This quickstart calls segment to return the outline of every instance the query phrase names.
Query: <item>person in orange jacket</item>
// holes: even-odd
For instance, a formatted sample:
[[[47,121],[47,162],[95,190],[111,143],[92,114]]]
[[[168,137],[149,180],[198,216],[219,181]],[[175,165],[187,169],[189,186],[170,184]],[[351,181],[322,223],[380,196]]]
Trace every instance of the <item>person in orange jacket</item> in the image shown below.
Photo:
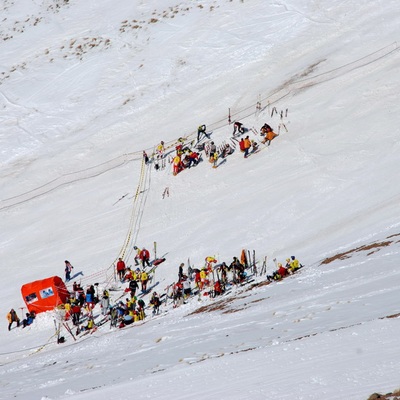
[[[246,159],[249,153],[249,151],[251,147],[251,142],[249,138],[249,136],[246,136],[245,140],[244,138],[244,156]]]
[[[267,132],[263,141],[261,142],[264,144],[268,143],[267,145],[269,146],[271,142],[275,137],[279,136],[279,134],[277,134],[271,130]]]

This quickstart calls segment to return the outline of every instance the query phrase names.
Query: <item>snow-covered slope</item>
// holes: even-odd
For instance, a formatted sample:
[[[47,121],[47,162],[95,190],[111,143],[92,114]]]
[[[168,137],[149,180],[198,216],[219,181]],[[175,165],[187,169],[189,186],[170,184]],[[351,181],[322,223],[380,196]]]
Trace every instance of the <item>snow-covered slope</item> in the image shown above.
[[[206,397],[233,398],[364,399],[374,391],[389,391],[398,388],[397,319],[384,317],[398,314],[399,255],[400,214],[398,68],[400,57],[397,44],[399,9],[397,2],[313,1],[152,1],[97,2],[5,0],[1,2],[0,55],[0,135],[2,314],[23,305],[19,290],[23,283],[53,275],[63,276],[63,261],[68,258],[83,275],[82,283],[107,282],[114,259],[123,251],[129,265],[133,243],[151,248],[156,240],[159,255],[166,254],[167,261],[158,268],[155,280],[159,292],[176,279],[178,266],[189,258],[195,266],[202,266],[206,255],[228,262],[244,248],[255,249],[259,260],[268,255],[268,273],[274,269],[273,257],[281,261],[294,253],[306,266],[300,274],[275,285],[258,286],[231,294],[225,308],[192,314],[199,306],[197,300],[145,324],[117,332],[103,328],[78,343],[50,344],[36,353],[54,331],[52,315],[41,315],[30,329],[6,331],[5,320],[0,346],[2,398],[114,398],[171,398]],[[230,137],[233,126],[228,124],[228,109],[232,119],[258,129],[266,121],[281,133],[269,147],[245,160],[238,150],[215,170],[207,161],[174,177],[170,169],[141,171],[142,150],[152,151],[161,140],[172,146],[179,137],[194,139],[197,126],[205,122],[218,146]],[[325,258],[356,249],[329,263],[320,265]],[[203,298],[200,306],[214,302]],[[124,246],[129,231],[132,240]]]

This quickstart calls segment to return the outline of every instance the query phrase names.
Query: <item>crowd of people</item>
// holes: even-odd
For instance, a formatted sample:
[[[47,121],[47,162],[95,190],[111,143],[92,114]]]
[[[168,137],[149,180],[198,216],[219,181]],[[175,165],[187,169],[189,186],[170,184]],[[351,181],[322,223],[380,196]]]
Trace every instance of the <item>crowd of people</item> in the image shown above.
[[[185,145],[185,140],[179,137],[175,150],[175,154],[168,159],[172,166],[174,175],[178,174],[185,169],[188,169],[197,165],[202,161],[202,155],[201,153],[204,149],[205,155],[214,168],[216,168],[220,159],[224,159],[235,151],[235,143],[224,143],[217,147],[213,140],[207,143],[201,143],[204,138],[210,139],[212,132],[207,132],[207,128],[204,123],[197,128],[197,142],[193,141]],[[147,165],[153,161],[155,170],[160,169],[160,164],[165,165],[166,150],[164,142],[162,140],[157,147],[152,159],[148,157],[147,152],[142,152]],[[239,148],[246,158],[252,153],[256,153],[259,149],[259,145],[256,140],[252,139],[248,135],[239,141]],[[263,138],[261,143],[269,146],[272,140],[279,135],[274,132],[270,125],[266,123],[261,127],[259,135]],[[240,136],[249,131],[240,121],[233,122],[233,129],[232,138],[235,139]]]
[[[143,297],[151,292],[148,308],[152,309],[153,316],[159,314],[161,305],[169,300],[173,302],[173,307],[178,307],[188,301],[190,297],[202,295],[212,297],[216,297],[224,294],[228,287],[242,284],[246,282],[251,274],[256,275],[255,260],[251,261],[244,249],[239,257],[234,256],[230,263],[219,262],[212,256],[206,257],[202,268],[196,268],[188,264],[187,269],[182,262],[178,268],[177,281],[165,287],[165,292],[161,297],[156,291],[150,292],[147,288],[147,284],[150,279],[153,268],[148,250],[135,246],[136,254],[137,268],[127,267],[121,257],[115,266],[118,277],[125,286],[122,296],[116,299],[112,299],[107,289],[102,290],[101,297],[97,292],[98,284],[88,285],[85,291],[80,283],[74,282],[70,294],[70,298],[64,305],[66,322],[70,320],[76,329],[76,335],[96,329],[100,325],[110,320],[110,325],[121,328],[146,318],[146,304]],[[276,263],[276,270],[270,275],[265,275],[269,282],[278,281],[294,273],[302,266],[294,255],[286,259],[285,267],[280,263]],[[34,312],[27,313],[21,324],[20,320],[15,310],[11,309],[7,316],[10,331],[13,324],[25,327],[33,323],[36,316]],[[98,303],[100,308],[101,321],[96,323],[93,311]],[[121,298],[125,293],[130,295],[123,300]],[[152,267],[151,271],[146,271],[146,267]],[[137,266],[141,265],[142,269]]]

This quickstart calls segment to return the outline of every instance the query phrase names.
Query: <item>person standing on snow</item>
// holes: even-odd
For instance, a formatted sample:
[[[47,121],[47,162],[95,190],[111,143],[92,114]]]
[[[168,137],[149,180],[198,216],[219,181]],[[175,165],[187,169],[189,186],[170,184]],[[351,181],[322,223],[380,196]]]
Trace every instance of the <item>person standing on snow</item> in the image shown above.
[[[120,280],[122,281],[124,278],[126,266],[124,260],[123,262],[122,258],[119,258],[116,267],[117,273]]]
[[[139,256],[139,257],[142,262],[142,268],[145,268],[147,266],[151,266],[149,261],[150,255],[149,251],[147,249],[143,248],[140,253]]]
[[[184,273],[183,272],[184,263],[181,263],[179,267],[178,274],[178,279],[180,282],[183,278]]]
[[[159,145],[158,145],[156,149],[156,153],[162,158],[164,155],[165,149],[164,145],[164,141],[161,141]]]
[[[217,148],[214,142],[212,141],[210,144],[209,151],[210,157],[215,153],[217,152]]]
[[[251,147],[251,142],[249,138],[249,136],[246,136],[245,140],[244,138],[244,157],[247,158],[249,154],[249,151]]]
[[[142,249],[139,249],[136,245],[132,248],[136,251],[136,254],[134,258],[135,265],[138,266],[139,264],[139,257],[141,250]]]
[[[65,282],[69,282],[71,278],[71,274],[73,267],[68,260],[65,260]]]
[[[136,279],[132,279],[129,283],[129,288],[131,296],[132,299],[135,296],[136,292],[136,291],[139,287]]]
[[[101,301],[101,314],[104,316],[108,314],[110,303],[109,294],[107,290],[104,290],[103,293]]]
[[[177,154],[173,159],[173,175],[175,176],[180,172],[182,168],[181,165],[181,156]]]
[[[213,168],[217,168],[218,156],[218,152],[215,152],[211,154],[210,161],[211,162],[213,163]]]
[[[160,298],[156,292],[153,292],[152,297],[149,303],[150,304],[153,306],[153,310],[152,314],[155,315],[155,314],[159,314],[159,308],[161,304]]]
[[[239,143],[239,147],[241,152],[245,152],[245,145],[244,138],[242,138]]]
[[[148,164],[149,162],[149,158],[146,152],[144,150],[143,152],[143,156],[145,164]]]
[[[9,313],[7,315],[7,319],[9,323],[8,328],[9,332],[11,329],[11,325],[12,327],[13,322],[16,322],[18,328],[20,325],[20,320],[18,316],[17,315],[16,311],[13,309],[11,309]]]

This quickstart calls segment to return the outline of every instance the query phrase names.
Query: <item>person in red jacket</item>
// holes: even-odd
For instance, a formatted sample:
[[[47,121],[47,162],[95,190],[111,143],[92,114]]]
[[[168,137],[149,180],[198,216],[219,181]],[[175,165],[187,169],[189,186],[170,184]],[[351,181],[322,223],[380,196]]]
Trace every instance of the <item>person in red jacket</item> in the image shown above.
[[[285,267],[280,263],[278,263],[278,267],[279,267],[277,271],[278,273],[281,277],[282,278],[286,276],[287,275],[287,271]]]
[[[245,152],[245,143],[244,138],[242,138],[239,143],[239,147],[241,152]]]
[[[116,268],[119,279],[122,281],[124,278],[126,266],[124,260],[123,262],[122,258],[119,258],[117,264]]]
[[[148,250],[144,248],[140,251],[139,257],[142,262],[142,267],[145,268],[145,266],[150,266],[150,262],[149,261],[150,255]]]

